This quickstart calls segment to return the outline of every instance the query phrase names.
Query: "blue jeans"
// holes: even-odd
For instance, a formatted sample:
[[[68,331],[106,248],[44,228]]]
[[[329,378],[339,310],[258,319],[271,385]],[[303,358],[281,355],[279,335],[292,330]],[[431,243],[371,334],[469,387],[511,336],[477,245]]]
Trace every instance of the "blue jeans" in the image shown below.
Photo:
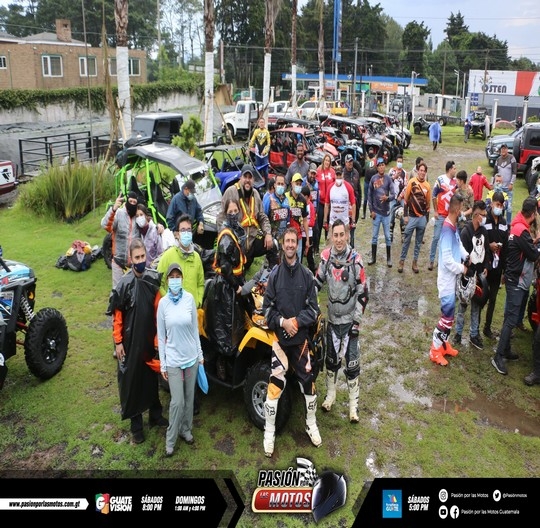
[[[508,190],[508,188],[503,186],[502,190],[507,194],[506,207],[506,216],[507,224],[510,226],[512,218],[512,210],[513,194],[513,190]]]
[[[435,222],[433,235],[430,252],[430,259],[429,257],[430,262],[434,262],[437,250],[439,240],[443,224],[446,217],[439,215]]]
[[[418,260],[427,222],[427,218],[424,216],[419,217],[409,217],[408,221],[405,227],[404,236],[400,259],[404,261],[406,259],[413,233],[415,232],[415,241],[413,257],[414,260]]]
[[[528,291],[517,287],[517,285],[505,283],[506,293],[506,300],[504,310],[504,318],[501,333],[496,351],[496,356],[503,357],[510,352],[510,343],[511,333],[514,327],[518,324],[519,315],[524,296],[527,296]]]
[[[479,335],[480,313],[480,308],[477,303],[471,302],[470,304],[471,310],[470,337],[476,337]],[[463,331],[464,323],[464,316],[468,306],[461,303],[459,303],[458,313],[457,313],[455,330],[457,334],[462,335]]]
[[[382,223],[386,246],[391,246],[390,225],[390,215],[384,216],[380,214],[376,214],[376,216],[373,220],[372,240],[371,243],[373,245],[377,245],[380,227]]]

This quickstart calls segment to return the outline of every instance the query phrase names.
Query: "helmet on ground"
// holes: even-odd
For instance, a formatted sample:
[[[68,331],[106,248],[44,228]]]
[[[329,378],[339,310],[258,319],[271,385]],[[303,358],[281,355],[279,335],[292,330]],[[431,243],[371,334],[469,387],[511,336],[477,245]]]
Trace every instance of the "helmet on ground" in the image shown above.
[[[486,278],[484,274],[479,274],[476,278],[475,290],[473,295],[471,301],[483,308],[487,302],[489,297],[489,286]]]
[[[404,214],[404,210],[403,206],[400,206],[396,208],[395,215],[396,218],[399,219],[403,218]]]
[[[458,299],[461,304],[468,305],[475,292],[476,282],[476,276],[469,276],[462,274],[460,274],[457,279],[456,284],[456,294]]]
[[[315,483],[313,490],[312,501],[311,503],[313,516],[316,522],[323,518],[332,512],[344,505],[346,501],[347,487],[344,477],[333,472],[324,472]]]

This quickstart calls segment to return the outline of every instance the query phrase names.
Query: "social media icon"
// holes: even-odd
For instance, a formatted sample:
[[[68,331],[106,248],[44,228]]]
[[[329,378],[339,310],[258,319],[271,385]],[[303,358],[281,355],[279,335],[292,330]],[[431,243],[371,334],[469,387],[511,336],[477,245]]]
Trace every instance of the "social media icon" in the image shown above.
[[[446,519],[446,518],[448,515],[448,507],[447,509],[446,505],[441,505],[439,509],[439,515],[441,519]]]
[[[455,505],[450,508],[450,515],[453,519],[457,519],[459,515],[459,507],[456,505]]]
[[[501,500],[501,492],[498,490],[494,490],[493,495],[493,500],[497,502]]]
[[[446,502],[446,501],[448,498],[448,494],[447,490],[443,489],[442,488],[439,492],[439,500],[442,502]]]

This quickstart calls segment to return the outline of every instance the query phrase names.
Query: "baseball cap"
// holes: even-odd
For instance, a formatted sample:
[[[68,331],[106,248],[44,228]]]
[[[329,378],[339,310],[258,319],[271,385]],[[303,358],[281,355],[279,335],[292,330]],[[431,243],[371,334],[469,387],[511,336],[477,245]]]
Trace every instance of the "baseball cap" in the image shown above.
[[[345,162],[348,162],[353,161],[353,158],[351,154],[347,154],[345,158]]]
[[[384,159],[385,158],[378,158],[376,164],[376,166],[378,166],[382,164],[385,164],[386,163]]]
[[[293,182],[298,181],[302,181],[303,179],[301,174],[299,173],[295,173],[292,177],[291,181]]]
[[[186,188],[191,192],[195,192],[195,184],[193,180],[189,179],[183,184],[182,189],[186,189]]]
[[[246,164],[242,166],[241,173],[242,176],[247,173],[251,174],[253,177],[254,171],[253,167],[249,164]]]
[[[171,271],[178,270],[183,275],[182,270],[179,264],[177,263],[173,263],[169,265],[167,273],[167,277],[173,272]]]
[[[337,167],[335,168],[335,172],[336,176],[338,174],[342,174],[342,169],[341,167]]]

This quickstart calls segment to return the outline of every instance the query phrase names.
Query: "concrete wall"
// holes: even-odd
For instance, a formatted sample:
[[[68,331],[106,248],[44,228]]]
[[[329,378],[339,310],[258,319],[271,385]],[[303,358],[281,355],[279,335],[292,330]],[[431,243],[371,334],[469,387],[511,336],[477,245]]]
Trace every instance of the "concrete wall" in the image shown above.
[[[81,121],[95,119],[108,118],[108,112],[100,114],[83,109],[77,109],[74,104],[63,104],[59,105],[49,105],[36,111],[23,109],[7,110],[0,110],[0,125],[19,125],[27,123],[33,123],[42,125],[46,124],[63,123],[73,121]],[[173,94],[166,98],[160,97],[156,103],[150,108],[136,108],[133,112],[133,116],[139,113],[156,110],[160,109],[164,111],[185,107],[200,105],[200,99],[195,95]]]

